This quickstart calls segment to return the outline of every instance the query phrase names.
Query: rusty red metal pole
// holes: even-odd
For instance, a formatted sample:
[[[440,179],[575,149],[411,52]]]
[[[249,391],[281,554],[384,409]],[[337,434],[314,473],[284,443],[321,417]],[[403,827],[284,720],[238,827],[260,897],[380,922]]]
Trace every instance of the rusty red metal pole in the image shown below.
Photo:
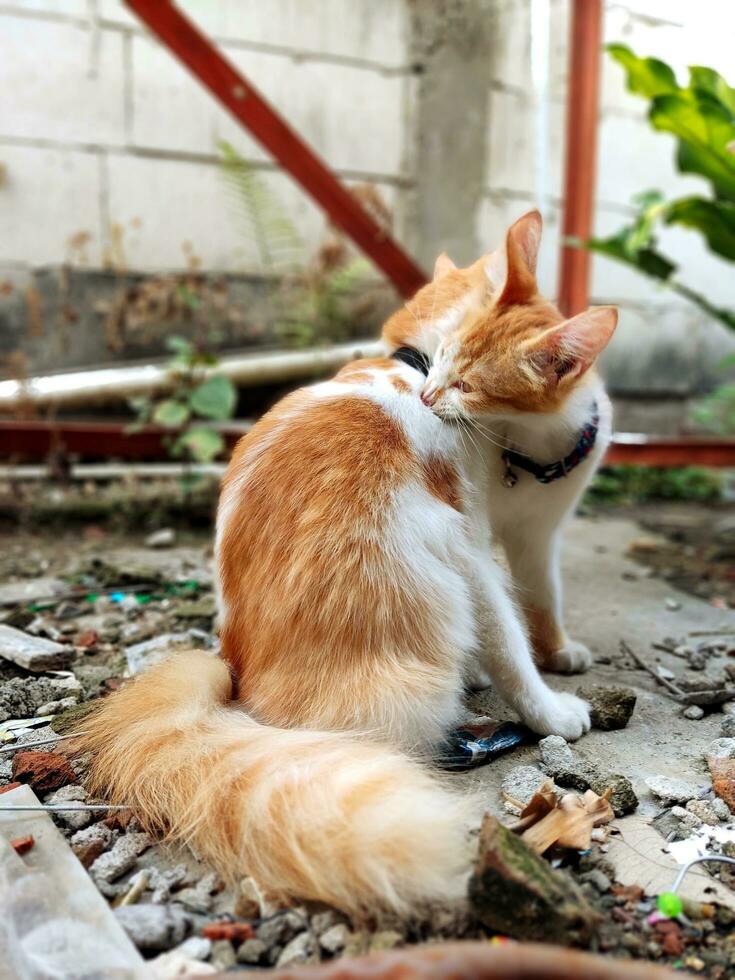
[[[299,136],[253,86],[170,0],[124,0],[127,4],[169,49],[291,175],[342,230],[367,254],[392,282],[402,295],[410,296],[426,282],[426,275],[393,238],[382,229],[314,151]]]
[[[571,17],[566,129],[564,195],[561,257],[558,296],[558,304],[564,316],[572,316],[588,307],[591,255],[587,250],[564,245],[566,237],[585,239],[590,237],[593,227],[595,189],[600,61],[602,37],[602,0],[573,0]]]

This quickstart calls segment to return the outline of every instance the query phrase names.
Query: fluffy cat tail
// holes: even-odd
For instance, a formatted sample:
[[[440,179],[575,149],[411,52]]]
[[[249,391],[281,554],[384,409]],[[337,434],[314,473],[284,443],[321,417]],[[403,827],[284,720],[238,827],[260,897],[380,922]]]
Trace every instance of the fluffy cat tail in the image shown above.
[[[145,828],[187,843],[228,880],[250,873],[273,896],[321,900],[353,914],[380,908],[406,913],[432,899],[460,895],[469,855],[465,831],[466,803],[439,786],[419,764],[384,745],[346,734],[269,728],[254,721],[230,701],[233,685],[225,662],[201,652],[185,652],[153,668],[105,700],[83,722],[82,750],[92,754],[89,788],[116,803],[129,805]]]

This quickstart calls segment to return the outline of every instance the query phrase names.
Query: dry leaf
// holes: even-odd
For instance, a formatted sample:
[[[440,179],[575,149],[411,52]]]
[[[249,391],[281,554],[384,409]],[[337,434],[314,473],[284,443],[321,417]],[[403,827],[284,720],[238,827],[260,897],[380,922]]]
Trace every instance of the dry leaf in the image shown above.
[[[608,823],[615,817],[608,800],[608,794],[601,796],[588,789],[581,797],[575,793],[567,793],[559,800],[553,799],[553,807],[548,808],[549,796],[538,792],[521,815],[521,823],[526,816],[537,815],[541,818],[530,824],[525,824],[526,828],[520,836],[539,855],[555,845],[577,850],[587,850],[591,845],[592,833],[594,829]]]

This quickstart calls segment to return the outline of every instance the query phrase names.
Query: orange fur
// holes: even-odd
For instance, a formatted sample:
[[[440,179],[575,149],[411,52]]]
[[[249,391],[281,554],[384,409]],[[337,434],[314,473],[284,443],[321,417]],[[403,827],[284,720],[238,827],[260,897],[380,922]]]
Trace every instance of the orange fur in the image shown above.
[[[532,606],[524,610],[536,662],[540,668],[544,669],[552,665],[554,654],[564,645],[564,635],[553,611],[546,609],[540,609]]]

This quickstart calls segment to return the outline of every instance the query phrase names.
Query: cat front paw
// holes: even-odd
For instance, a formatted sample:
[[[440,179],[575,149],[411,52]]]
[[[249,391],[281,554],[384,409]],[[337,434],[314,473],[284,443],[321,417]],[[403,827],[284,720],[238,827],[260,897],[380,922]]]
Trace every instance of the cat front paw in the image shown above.
[[[572,640],[567,640],[564,646],[544,658],[543,670],[567,674],[581,673],[585,672],[591,667],[593,660],[591,652],[585,644]]]
[[[571,693],[549,691],[542,704],[531,709],[524,719],[529,727],[541,735],[558,735],[569,741],[574,741],[590,730],[589,704]]]

